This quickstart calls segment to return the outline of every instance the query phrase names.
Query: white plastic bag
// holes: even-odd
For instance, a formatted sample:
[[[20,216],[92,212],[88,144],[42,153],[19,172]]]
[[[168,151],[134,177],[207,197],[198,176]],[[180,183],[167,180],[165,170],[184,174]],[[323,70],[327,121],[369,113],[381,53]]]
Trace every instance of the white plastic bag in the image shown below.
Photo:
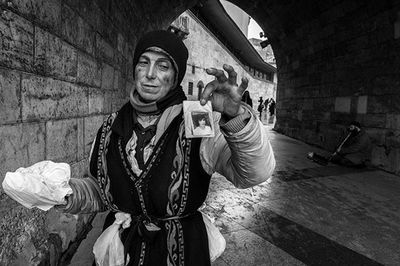
[[[201,211],[206,228],[208,238],[210,257],[211,262],[213,262],[220,256],[221,256],[224,251],[226,246],[226,242],[223,236],[220,232],[218,228],[216,227],[208,216],[202,212]]]
[[[26,168],[20,168],[13,172],[7,172],[4,180],[2,184],[5,193],[24,206],[28,208],[36,207],[46,211],[55,205],[66,204],[65,196],[72,194],[72,190],[68,183],[71,175],[70,166],[65,163],[55,163],[51,161],[42,161]]]
[[[119,212],[115,215],[116,219],[113,224],[108,227],[99,237],[96,241],[93,247],[93,252],[95,257],[96,265],[101,266],[123,266],[129,264],[129,255],[127,256],[127,260],[125,263],[124,252],[124,247],[122,242],[120,238],[120,230],[121,226],[124,229],[129,227],[131,222],[131,218],[130,214]]]

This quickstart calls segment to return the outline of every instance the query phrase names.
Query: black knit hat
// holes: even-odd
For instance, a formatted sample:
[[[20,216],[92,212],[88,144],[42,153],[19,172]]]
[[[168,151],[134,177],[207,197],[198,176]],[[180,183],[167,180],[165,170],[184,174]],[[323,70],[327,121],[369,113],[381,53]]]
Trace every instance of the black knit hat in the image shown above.
[[[174,61],[176,63],[178,75],[176,84],[180,84],[183,78],[186,73],[186,66],[188,58],[188,51],[186,47],[180,38],[172,32],[163,30],[159,30],[155,31],[152,31],[145,34],[139,40],[136,46],[134,54],[133,63],[134,69],[138,62],[139,58],[148,48],[152,47],[156,47],[160,48],[168,53],[168,54]]]

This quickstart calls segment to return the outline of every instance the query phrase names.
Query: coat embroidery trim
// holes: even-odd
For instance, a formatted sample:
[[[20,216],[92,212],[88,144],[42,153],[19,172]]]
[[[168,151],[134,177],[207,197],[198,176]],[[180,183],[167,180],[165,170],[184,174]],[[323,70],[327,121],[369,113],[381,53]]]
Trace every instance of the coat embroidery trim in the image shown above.
[[[145,254],[146,250],[146,242],[143,241],[141,244],[141,249],[139,261],[139,266],[142,265],[144,265]]]
[[[177,220],[169,220],[165,222],[165,226],[167,233],[168,252],[167,263],[168,266],[178,266],[185,265],[184,260],[184,244],[183,231],[181,223]]]
[[[188,198],[189,188],[189,178],[190,152],[192,147],[192,143],[191,139],[186,139],[184,135],[184,122],[182,121],[179,127],[179,132],[176,144],[176,154],[173,160],[173,170],[170,176],[172,180],[168,195],[169,201],[167,205],[167,213],[171,216],[181,216],[184,212]],[[118,207],[113,203],[112,195],[109,193],[110,187],[110,180],[107,171],[106,159],[107,149],[112,131],[111,127],[118,113],[112,113],[103,124],[99,145],[99,149],[97,163],[97,178],[100,186],[101,196],[108,208],[114,211],[119,211]],[[148,217],[144,196],[142,192],[141,187],[145,178],[156,161],[164,146],[165,141],[168,136],[168,129],[159,140],[145,165],[144,170],[138,177],[133,171],[124,155],[124,150],[122,143],[122,138],[118,139],[118,147],[123,164],[128,175],[135,185],[139,198],[142,211],[144,215]],[[167,248],[168,254],[166,259],[168,265],[180,266],[185,264],[184,255],[184,244],[183,227],[178,218],[165,221],[164,226],[166,230],[167,238]],[[139,260],[139,265],[144,265],[146,253],[146,243],[143,241],[141,245]]]
[[[185,210],[189,189],[189,170],[190,160],[191,140],[184,137],[184,125],[182,121],[180,125],[178,137],[176,144],[176,155],[173,161],[173,170],[171,174],[171,182],[168,195],[169,201],[167,205],[167,213],[172,216],[181,216]],[[184,265],[184,241],[182,225],[179,220],[170,220],[165,225],[167,233],[168,244],[167,246],[168,250],[167,265]]]
[[[110,139],[111,133],[111,127],[118,113],[112,113],[103,123],[101,136],[99,142],[99,147],[97,161],[97,180],[100,187],[100,192],[102,199],[109,209],[115,211],[119,211],[117,206],[112,202],[112,197],[109,192],[110,186],[109,178],[107,174],[106,160],[106,156]]]
[[[108,118],[103,124],[102,131],[99,143],[99,147],[97,165],[97,180],[99,184],[100,188],[101,196],[103,200],[108,207],[110,209],[114,211],[119,211],[118,207],[112,202],[112,197],[109,192],[110,188],[110,180],[107,174],[106,154],[108,150],[108,146],[110,139],[112,131],[111,132],[111,127],[118,113],[112,113]],[[146,243],[143,241],[141,244],[141,248],[139,260],[139,265],[144,265],[144,262],[146,250]],[[126,160],[123,160],[124,165]]]

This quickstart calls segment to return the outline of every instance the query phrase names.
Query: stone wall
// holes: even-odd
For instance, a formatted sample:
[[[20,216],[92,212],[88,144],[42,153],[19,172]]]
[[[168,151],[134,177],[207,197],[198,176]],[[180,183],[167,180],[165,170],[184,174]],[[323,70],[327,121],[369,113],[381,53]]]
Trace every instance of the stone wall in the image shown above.
[[[395,25],[400,19],[394,16],[396,7],[383,4],[359,4],[344,2],[327,10],[319,18],[306,23],[296,29],[296,33],[289,37],[292,41],[296,38],[300,44],[294,50],[285,50],[285,57],[281,54],[279,72],[278,122],[276,129],[290,136],[333,150],[348,123],[353,120],[360,121],[372,138],[373,148],[371,155],[372,164],[388,171],[400,174],[400,111],[398,103],[400,99],[399,58],[400,38],[396,34],[399,30]],[[313,30],[313,35],[298,35]],[[396,8],[400,11],[400,4]]]
[[[104,117],[109,113],[118,109],[127,99],[127,93],[132,83],[132,53],[135,42],[133,30],[128,28],[126,23],[133,14],[132,9],[122,5],[122,1],[76,1],[46,0],[0,1],[0,181],[2,182],[7,171],[13,171],[20,167],[25,167],[43,160],[50,160],[70,163],[73,177],[78,178],[85,176],[88,154],[93,138]],[[90,228],[90,223],[94,216],[90,215],[75,216],[62,214],[55,211],[44,212],[36,209],[30,210],[19,205],[0,190],[0,265],[12,265],[66,264],[73,254],[74,250]]]
[[[277,92],[277,123],[275,129],[289,136],[332,150],[349,122],[358,119],[365,127],[372,139],[373,145],[371,156],[373,165],[400,175],[400,110],[398,106],[400,95],[400,52],[400,2],[391,0],[379,1],[357,1],[353,0],[323,1],[307,0],[287,3],[267,1],[252,2],[240,0],[231,1],[247,12],[256,20],[268,37],[276,57],[279,82]]]
[[[190,51],[185,78],[183,79],[182,86],[189,99],[198,100],[198,90],[197,85],[200,80],[203,81],[204,85],[213,80],[213,76],[208,75],[205,71],[206,68],[214,67],[222,69],[224,63],[231,65],[238,74],[238,85],[241,81],[241,77],[247,77],[249,80],[248,90],[253,101],[253,107],[256,111],[258,98],[263,96],[263,99],[271,98],[276,96],[276,84],[265,79],[257,78],[250,74],[246,70],[239,60],[234,57],[224,45],[220,43],[210,31],[190,12],[185,12],[181,15],[188,17],[189,36],[183,41]],[[193,83],[193,91],[192,96],[188,94],[189,81]],[[192,67],[195,67],[195,73],[192,73]]]
[[[132,51],[138,36],[150,29],[165,28],[180,14],[198,1],[167,1],[149,0],[145,2],[124,0],[116,1],[92,0],[0,0],[0,182],[6,172],[47,159],[70,163],[75,178],[84,176],[87,155],[93,135],[106,114],[122,106],[132,82]],[[399,91],[400,3],[394,0],[368,1],[343,0],[335,1],[254,1],[232,0],[232,2],[250,14],[262,27],[273,47],[279,73],[277,122],[276,129],[290,136],[331,149],[349,120],[358,119],[364,124],[372,137],[374,146],[372,161],[378,167],[400,174],[400,146],[399,142],[400,128]],[[75,216],[24,209],[0,191],[0,265],[66,265],[79,242],[89,229],[93,216]],[[226,53],[218,48],[198,57],[212,59],[215,66],[222,65],[228,58],[214,56]],[[253,101],[265,90],[254,91],[250,84]],[[200,38],[200,44],[206,45],[210,39],[205,35]],[[197,79],[188,75],[186,82],[192,78],[195,87]],[[194,60],[190,63],[199,66]]]

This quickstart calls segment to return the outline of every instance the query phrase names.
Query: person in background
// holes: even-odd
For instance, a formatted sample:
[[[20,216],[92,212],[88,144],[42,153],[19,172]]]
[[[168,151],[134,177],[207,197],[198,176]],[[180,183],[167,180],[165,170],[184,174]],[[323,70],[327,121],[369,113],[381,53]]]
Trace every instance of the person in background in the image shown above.
[[[349,133],[349,138],[345,141],[343,145],[338,147],[334,155],[332,156],[331,161],[338,164],[346,166],[357,167],[365,167],[370,159],[371,148],[371,144],[369,136],[361,126],[361,124],[357,121],[352,121],[347,129]]]
[[[268,109],[269,104],[271,99],[269,98],[267,98],[264,102],[264,111],[265,109],[264,116],[264,120],[267,121],[268,121],[269,112],[267,111]]]
[[[370,160],[371,148],[371,144],[369,136],[361,126],[361,124],[357,121],[352,121],[347,129],[348,133],[341,141],[338,145],[334,152],[328,157],[323,156],[319,154],[312,152],[308,153],[307,157],[312,160],[320,164],[325,165],[331,162],[344,166],[361,168],[366,166]]]
[[[269,102],[268,109],[267,108],[266,111],[267,113],[267,109],[269,114],[268,123],[274,123],[275,118],[275,114],[276,104],[274,99],[272,97]]]
[[[188,50],[182,41],[173,33],[166,31],[152,31],[144,35],[137,43],[133,57],[134,77],[134,85],[130,93],[130,99],[119,111],[110,115],[99,129],[91,149],[89,160],[89,176],[82,178],[71,178],[69,183],[74,193],[67,197],[67,204],[57,206],[58,209],[72,214],[110,211],[105,221],[104,229],[113,224],[117,216],[129,214],[132,220],[129,227],[122,231],[121,236],[125,252],[130,256],[129,265],[183,265],[198,266],[211,265],[210,260],[207,231],[199,209],[206,199],[212,174],[218,172],[237,188],[248,188],[266,181],[272,175],[275,165],[275,159],[266,131],[250,107],[240,102],[248,84],[248,80],[243,77],[239,86],[237,82],[237,74],[231,66],[224,64],[222,69],[210,68],[205,71],[216,79],[206,85],[200,99],[202,106],[211,100],[213,111],[215,136],[210,138],[198,138],[190,139],[185,137],[182,103],[186,98],[180,85],[186,72]]]
[[[249,105],[251,107],[253,107],[253,105],[251,97],[250,98],[250,93],[246,90],[243,95],[242,97],[242,101]]]
[[[269,104],[268,111],[269,109],[270,116],[273,116],[275,113],[276,104],[274,99],[272,98],[271,97]]]
[[[262,113],[264,109],[263,99],[261,96],[258,101],[259,103],[258,108],[257,106],[257,110],[259,113],[259,119],[262,120]]]

